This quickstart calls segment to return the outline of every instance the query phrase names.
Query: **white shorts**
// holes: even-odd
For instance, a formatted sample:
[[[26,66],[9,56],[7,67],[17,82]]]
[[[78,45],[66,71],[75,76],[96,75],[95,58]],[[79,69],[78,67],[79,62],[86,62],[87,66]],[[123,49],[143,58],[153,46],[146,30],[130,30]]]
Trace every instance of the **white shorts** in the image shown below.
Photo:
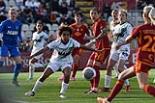
[[[31,56],[32,55],[36,53],[40,50],[42,49],[35,50],[34,48],[31,52]],[[42,54],[39,55],[34,57],[35,59],[39,59],[44,55]]]
[[[60,68],[61,70],[62,71],[67,67],[69,67],[71,70],[73,62],[69,61],[53,60],[52,62],[51,59],[47,67],[48,68],[52,69],[53,72],[55,72],[59,70]]]
[[[42,54],[39,55],[34,57],[34,58],[38,60],[39,59],[44,55]]]
[[[110,55],[110,59],[115,60],[113,61],[117,61],[121,59],[122,60],[128,60],[130,53],[130,48],[125,48],[121,50],[115,50],[117,51],[113,50],[115,51],[111,50]]]

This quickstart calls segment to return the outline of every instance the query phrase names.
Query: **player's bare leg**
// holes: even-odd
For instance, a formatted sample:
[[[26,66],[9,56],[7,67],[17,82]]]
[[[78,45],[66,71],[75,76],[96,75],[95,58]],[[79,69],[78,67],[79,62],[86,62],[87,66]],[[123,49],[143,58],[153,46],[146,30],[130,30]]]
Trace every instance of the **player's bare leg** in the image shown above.
[[[148,74],[144,72],[139,72],[141,73],[136,73],[137,79],[139,84],[139,88],[143,90],[147,93],[155,97],[155,87],[152,86],[148,84]]]
[[[109,95],[108,96],[108,97],[104,98],[98,97],[100,98],[97,98],[98,103],[110,103],[116,96],[121,90],[123,86],[124,82],[124,80],[128,79],[135,76],[136,75],[134,71],[134,67],[129,67],[131,68],[127,69],[120,73],[119,78],[118,76],[118,80],[112,89]]]
[[[68,88],[69,84],[70,76],[71,72],[71,68],[70,67],[66,67],[63,71],[64,75],[64,81],[62,81],[62,83],[60,93],[60,98],[65,98],[65,96],[64,95]]]
[[[79,67],[80,57],[79,55],[75,55],[74,57],[74,61],[73,68],[70,80],[75,81],[76,79],[76,74]]]
[[[129,68],[125,68],[125,66],[126,60],[120,59],[119,58],[118,64],[118,68],[117,66],[119,73],[120,73],[126,69],[127,69]],[[126,92],[129,92],[131,88],[130,84],[128,79],[127,79],[124,81],[125,87]]]
[[[118,61],[115,61],[111,59],[108,60],[107,69],[106,67],[107,71],[105,77],[104,85],[103,92],[109,92],[110,91],[111,77],[112,73],[112,69],[116,63]]]
[[[36,82],[35,85],[34,85],[32,90],[28,92],[25,93],[26,96],[34,96],[36,92],[42,85],[45,80],[53,73],[55,73],[51,70],[53,69],[47,68],[46,68],[40,77]]]

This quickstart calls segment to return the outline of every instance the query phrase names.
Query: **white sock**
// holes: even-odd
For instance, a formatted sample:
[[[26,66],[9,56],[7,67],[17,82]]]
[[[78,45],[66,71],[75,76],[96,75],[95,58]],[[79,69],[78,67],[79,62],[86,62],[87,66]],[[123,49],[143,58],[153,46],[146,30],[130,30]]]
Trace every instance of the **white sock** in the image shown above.
[[[61,87],[60,94],[64,94],[68,88],[69,84],[64,83],[64,82],[63,80]]]
[[[126,86],[130,85],[129,80],[127,78],[124,82],[124,83]]]
[[[32,90],[34,92],[35,92],[42,86],[43,82],[39,81],[40,80],[37,80]]]
[[[34,64],[30,64],[29,69],[29,80],[31,77],[32,79],[34,74],[35,68]]]
[[[107,75],[105,75],[104,87],[106,88],[110,88],[111,80],[111,76]]]
[[[155,84],[155,79],[154,77],[153,83]]]

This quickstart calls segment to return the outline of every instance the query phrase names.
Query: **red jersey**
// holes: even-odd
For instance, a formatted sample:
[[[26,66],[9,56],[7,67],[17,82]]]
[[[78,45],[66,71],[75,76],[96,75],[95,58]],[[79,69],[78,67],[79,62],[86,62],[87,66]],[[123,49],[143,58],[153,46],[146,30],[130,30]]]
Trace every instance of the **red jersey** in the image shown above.
[[[106,23],[106,22],[101,19],[97,19],[92,26],[93,32],[94,37],[97,37],[101,32],[101,30],[105,28],[107,24]],[[106,48],[110,48],[110,43],[107,35],[104,36],[100,39],[97,40],[95,46],[96,44],[96,48],[101,49]]]
[[[155,26],[150,24],[146,24],[142,25],[133,30],[132,35],[131,33],[132,37],[132,38],[136,38],[138,42],[138,48],[136,58],[137,56],[136,60],[139,61],[140,61],[146,64],[151,66],[155,65]]]
[[[82,24],[78,25],[80,24],[74,23],[69,26],[73,29],[71,30],[73,30],[72,37],[73,38],[82,44],[86,43],[85,42],[84,38],[86,33],[88,33],[88,29],[86,25]]]

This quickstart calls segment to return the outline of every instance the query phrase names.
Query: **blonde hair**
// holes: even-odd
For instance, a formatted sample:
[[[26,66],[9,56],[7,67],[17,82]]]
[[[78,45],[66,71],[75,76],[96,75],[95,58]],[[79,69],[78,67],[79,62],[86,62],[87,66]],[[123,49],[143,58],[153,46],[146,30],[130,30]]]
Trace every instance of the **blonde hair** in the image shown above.
[[[143,10],[143,13],[148,16],[149,16],[149,14],[150,10],[154,7],[150,5],[149,6],[145,6]]]
[[[152,23],[155,24],[155,8],[152,8],[149,13],[149,17]]]
[[[121,12],[125,14],[126,16],[127,17],[128,17],[128,13],[127,10],[123,9],[121,9],[117,12]]]

